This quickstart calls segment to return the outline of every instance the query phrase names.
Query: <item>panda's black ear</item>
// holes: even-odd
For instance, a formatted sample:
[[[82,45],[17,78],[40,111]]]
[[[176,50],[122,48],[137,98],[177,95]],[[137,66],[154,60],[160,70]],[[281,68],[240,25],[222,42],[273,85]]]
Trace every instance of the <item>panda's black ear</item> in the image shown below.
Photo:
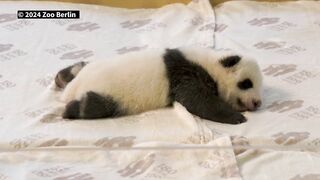
[[[224,58],[220,60],[220,63],[224,66],[222,67],[228,68],[232,67],[238,63],[241,59],[241,57],[236,55],[232,56],[230,56],[224,57]]]

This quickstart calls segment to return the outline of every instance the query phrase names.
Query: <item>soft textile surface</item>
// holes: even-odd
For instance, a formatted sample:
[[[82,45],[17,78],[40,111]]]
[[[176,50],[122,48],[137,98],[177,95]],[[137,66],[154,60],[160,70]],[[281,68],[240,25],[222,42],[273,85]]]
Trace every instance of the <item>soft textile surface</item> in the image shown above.
[[[207,1],[195,0],[188,5],[176,4],[157,9],[141,10],[131,10],[61,3],[35,2],[0,2],[0,138],[0,179],[52,179],[63,180],[78,179],[82,180],[97,179],[255,179],[263,180],[274,179],[302,180],[319,178],[320,160],[319,150],[320,142],[319,120],[320,116],[318,88],[320,80],[319,60],[320,34],[320,3],[307,1],[284,3],[229,2],[212,9]],[[248,122],[240,125],[229,125],[211,122],[194,117],[178,104],[171,108],[148,112],[139,115],[114,119],[90,121],[68,121],[60,118],[64,104],[59,101],[60,92],[55,89],[52,81],[57,71],[78,61],[107,61],[108,57],[148,48],[167,47],[177,47],[184,45],[213,46],[218,49],[231,49],[256,57],[264,74],[264,103],[260,111],[245,114],[248,118]],[[81,13],[81,20],[17,20],[15,12],[19,9],[79,9]]]
[[[115,119],[88,121],[67,121],[61,118],[61,112],[64,104],[59,101],[60,92],[55,89],[53,83],[54,76],[60,69],[79,61],[107,61],[110,56],[119,55],[148,48],[167,47],[178,47],[184,45],[213,46],[214,42],[214,14],[208,1],[193,2],[188,5],[176,4],[157,9],[141,10],[131,10],[83,5],[56,3],[26,2],[0,2],[0,30],[1,34],[0,51],[0,91],[1,95],[0,108],[1,137],[0,144],[0,179],[53,179],[62,180],[77,179],[81,180],[98,179],[204,179],[212,178],[219,179],[241,179],[232,148],[212,150],[208,147],[231,147],[231,141],[229,136],[212,132],[202,121],[197,120],[182,107],[178,104],[171,108],[146,113],[139,115]],[[81,13],[81,20],[16,20],[16,11],[20,9],[49,9],[79,9]],[[192,147],[176,147],[184,144]],[[168,150],[160,150],[164,147]]]
[[[320,83],[320,61],[319,57],[320,37],[320,2],[303,1],[301,2],[275,3],[231,2],[220,5],[215,10],[217,29],[215,36],[216,49],[233,49],[241,53],[245,53],[257,59],[263,72],[264,78],[264,88],[263,105],[260,111],[252,113],[244,113],[249,117],[249,121],[239,126],[230,126],[219,124],[211,124],[213,127],[233,135],[242,135],[252,140],[254,144],[260,144],[271,143],[275,145],[296,145],[301,147],[308,146],[317,146],[314,148],[319,148],[320,133],[319,129],[320,121],[320,98],[319,93]]]
[[[223,3],[215,8],[216,23],[215,48],[220,49],[233,49],[239,52],[247,54],[257,59],[264,74],[264,101],[260,111],[252,113],[245,113],[249,121],[238,126],[231,126],[210,122],[206,123],[214,131],[219,131],[234,136],[234,142],[244,145],[248,145],[261,148],[257,150],[249,149],[239,149],[237,158],[243,179],[257,179],[262,180],[277,179],[300,180],[319,179],[320,159],[320,98],[319,94],[320,84],[320,2],[306,1],[279,3],[262,3],[243,1]],[[267,152],[262,147],[270,149]]]

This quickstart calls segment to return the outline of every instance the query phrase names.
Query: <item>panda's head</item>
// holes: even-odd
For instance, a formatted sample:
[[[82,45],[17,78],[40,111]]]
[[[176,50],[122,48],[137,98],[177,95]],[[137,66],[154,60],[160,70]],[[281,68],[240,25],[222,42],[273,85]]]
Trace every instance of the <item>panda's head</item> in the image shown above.
[[[236,55],[229,55],[225,56],[219,60],[219,66],[218,70],[221,71],[215,75],[217,76],[221,76],[217,78],[218,82],[218,86],[219,96],[232,106],[232,107],[238,111],[253,111],[257,109],[261,106],[262,86],[262,77],[260,69],[258,65],[254,60],[247,57],[240,56]]]

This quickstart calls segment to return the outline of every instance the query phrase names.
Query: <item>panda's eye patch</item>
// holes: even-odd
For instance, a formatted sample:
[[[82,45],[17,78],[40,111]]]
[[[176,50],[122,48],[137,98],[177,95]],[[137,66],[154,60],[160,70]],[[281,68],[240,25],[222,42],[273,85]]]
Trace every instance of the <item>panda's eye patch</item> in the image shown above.
[[[251,80],[250,79],[246,79],[240,82],[239,81],[237,85],[241,90],[245,90],[253,87],[253,84]]]

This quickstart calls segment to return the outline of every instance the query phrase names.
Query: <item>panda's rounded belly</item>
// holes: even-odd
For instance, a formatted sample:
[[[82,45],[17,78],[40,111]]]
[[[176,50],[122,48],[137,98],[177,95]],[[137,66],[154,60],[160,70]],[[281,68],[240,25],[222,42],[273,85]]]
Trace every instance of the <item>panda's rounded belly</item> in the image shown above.
[[[75,99],[79,100],[89,92],[94,92],[105,97],[107,96],[112,98],[123,111],[127,114],[136,114],[142,112],[167,106],[169,102],[168,94],[169,90],[169,83],[166,74],[165,64],[161,61],[156,61],[152,60],[148,62],[144,61],[133,64],[125,64],[128,66],[123,66],[123,63],[107,65],[108,62],[102,63],[89,64],[88,67],[85,67],[67,87],[64,92],[64,98],[67,102]]]

